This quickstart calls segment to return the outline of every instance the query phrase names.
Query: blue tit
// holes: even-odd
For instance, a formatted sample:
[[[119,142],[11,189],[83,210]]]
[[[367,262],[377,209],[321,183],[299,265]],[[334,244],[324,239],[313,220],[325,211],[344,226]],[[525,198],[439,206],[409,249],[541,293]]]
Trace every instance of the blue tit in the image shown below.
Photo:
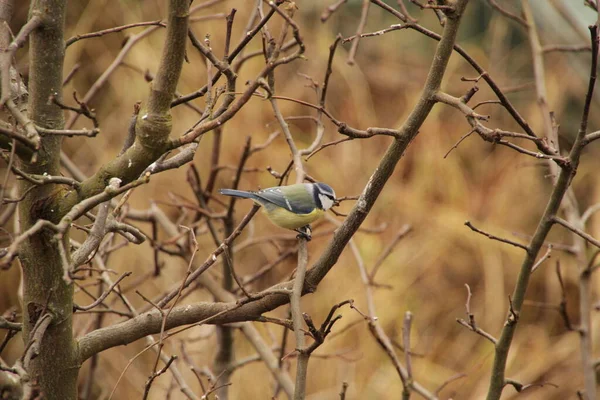
[[[310,240],[310,228],[309,224],[324,216],[325,212],[334,205],[336,198],[334,190],[328,185],[324,183],[303,183],[286,186],[273,187],[258,191],[244,191],[228,189],[221,189],[220,193],[224,195],[251,199],[257,204],[262,206],[264,212],[272,223],[283,228],[295,230],[308,240]]]

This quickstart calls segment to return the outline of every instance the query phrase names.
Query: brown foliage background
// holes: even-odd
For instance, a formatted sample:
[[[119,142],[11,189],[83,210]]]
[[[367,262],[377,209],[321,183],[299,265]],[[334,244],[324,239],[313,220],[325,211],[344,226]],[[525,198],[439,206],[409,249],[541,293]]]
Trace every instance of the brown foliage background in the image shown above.
[[[441,391],[441,398],[482,399],[486,389],[494,349],[488,342],[457,324],[454,319],[465,316],[466,282],[473,290],[472,309],[480,326],[495,335],[501,328],[523,250],[493,242],[468,230],[463,224],[466,219],[489,232],[518,239],[513,234],[531,235],[544,206],[551,186],[544,163],[484,142],[473,134],[445,159],[444,155],[469,128],[461,113],[437,104],[369,216],[364,228],[386,228],[379,234],[360,232],[354,237],[369,269],[403,224],[412,224],[413,232],[401,242],[380,269],[376,281],[392,286],[375,290],[376,311],[387,333],[399,343],[403,314],[409,309],[414,315],[412,336],[414,377],[431,390],[458,372],[467,374]],[[357,127],[400,125],[422,87],[435,43],[413,31],[400,31],[360,41],[356,66],[347,65],[349,43],[336,54],[326,107],[339,119]],[[560,259],[566,282],[570,317],[577,323],[576,271],[569,256],[556,250],[550,259],[533,277],[507,367],[507,376],[524,383],[551,382],[559,387],[533,388],[519,395],[520,399],[568,399],[582,386],[577,335],[567,331],[557,311],[546,306],[557,306],[562,296],[553,264]],[[368,332],[366,324],[360,323],[338,336],[333,336],[314,354],[309,366],[308,389],[311,398],[336,398],[343,381],[349,382],[349,398],[397,398],[402,386],[394,368]],[[90,104],[96,109],[102,132],[97,138],[67,138],[64,148],[87,175],[119,152],[135,102],[144,97],[148,86],[138,69],[153,71],[159,58],[164,32],[160,30],[137,44],[125,61],[136,69],[120,66]],[[530,48],[524,33],[481,1],[472,1],[461,27],[459,42],[504,88],[532,82]],[[316,2],[300,2],[297,17],[307,47],[306,60],[276,70],[278,94],[318,103],[317,97],[302,73],[322,82],[330,45],[339,31],[346,37],[356,33],[361,3],[352,0],[323,25],[318,19],[325,5]],[[389,140],[383,136],[361,141],[357,140],[326,149],[306,162],[307,173],[332,185],[339,196],[359,195]],[[548,98],[561,126],[560,133],[566,146],[577,130],[587,77],[588,53],[546,55]],[[164,1],[120,2],[99,0],[70,3],[66,32],[73,35],[140,21],[160,19],[166,14]],[[359,309],[367,308],[355,258],[347,250],[315,294],[303,298],[303,310],[319,323],[335,303],[352,297]],[[82,67],[64,92],[84,94],[114,59],[125,36],[144,28],[77,42],[67,50],[65,74],[78,62]],[[279,128],[269,107],[257,97],[223,128],[222,165],[236,165],[247,136],[257,145]],[[136,190],[130,204],[139,209],[156,202],[174,217],[179,210],[168,206],[174,193],[192,199],[183,168],[153,177],[151,183]],[[278,181],[266,171],[267,165],[282,173],[290,159],[290,152],[281,134],[268,149],[253,156],[246,166],[260,171],[244,174],[241,189],[275,186]],[[265,399],[273,395],[272,380],[264,365],[255,361],[233,375],[232,398]],[[97,397],[109,393],[128,362],[144,345],[138,344],[101,353]],[[211,365],[214,347],[214,327],[206,326],[187,331],[167,344],[166,353],[179,353],[179,340],[197,339],[185,345],[196,366]],[[600,201],[597,170],[598,143],[585,153],[574,186],[582,209]],[[147,244],[122,250],[110,260],[109,267],[120,272],[134,271],[132,279],[153,269],[152,250]],[[155,357],[149,353],[134,361],[116,390],[115,398],[139,398]],[[266,242],[235,254],[241,274],[251,273],[277,257],[281,249]],[[151,299],[183,278],[186,265],[166,258],[162,275],[136,288]],[[200,56],[189,46],[179,91],[187,94],[206,83],[206,69]],[[473,84],[459,80],[461,76],[474,77],[474,72],[455,53],[448,71],[443,90],[460,96]],[[222,54],[225,26],[224,17],[193,23],[193,30],[200,39],[209,33],[213,51]],[[582,42],[559,16],[541,22],[542,42],[553,45],[562,36],[574,43]],[[531,86],[509,96],[535,130],[542,125]],[[239,39],[252,2],[227,1],[202,11],[199,15],[212,15],[238,8],[233,37]],[[12,269],[0,278],[0,310],[17,305],[18,269]],[[291,256],[252,289],[262,289],[292,274],[296,259]],[[310,121],[291,121],[292,132],[300,148],[310,145],[316,129]],[[205,180],[209,173],[212,135],[206,134],[194,162]],[[486,105],[477,110],[492,117],[491,126],[518,130],[498,105]],[[174,110],[174,133],[178,134],[194,123],[197,115],[181,105]],[[372,6],[365,32],[382,29],[397,22]],[[257,238],[281,232],[260,215],[252,222]],[[269,343],[279,344],[281,327],[263,325],[258,327]],[[171,379],[168,373],[155,381],[152,398],[163,398]],[[315,114],[313,110],[282,101],[284,116]],[[263,61],[256,59],[241,69],[240,84],[253,77]],[[412,9],[423,25],[437,30],[439,26],[433,14]],[[346,308],[334,332],[361,319],[359,315]],[[315,260],[327,240],[320,236],[309,244],[310,260]],[[252,350],[241,335],[236,342],[237,358],[252,356]],[[213,249],[212,240],[200,235],[199,260]],[[217,187],[229,187],[234,171],[226,169],[220,173]],[[20,341],[13,341],[3,356],[8,360],[20,354]],[[89,330],[87,314],[75,318],[77,332]],[[340,138],[332,124],[327,122],[324,142]],[[555,227],[550,238],[557,242],[567,241],[568,234]],[[474,101],[494,98],[483,83]],[[597,236],[600,219],[592,216],[587,231]],[[191,385],[198,384],[180,359],[180,366]],[[19,64],[25,74],[28,53],[20,51]],[[599,115],[592,111],[590,123],[592,130],[598,127]],[[326,222],[317,226],[315,232],[332,230],[333,224]],[[185,301],[210,300],[199,291]],[[90,299],[79,292],[75,301],[86,305]],[[503,398],[517,398],[516,391],[508,387]],[[28,10],[21,8],[15,26],[23,21]],[[585,14],[584,26],[595,20],[592,11]],[[251,205],[244,203],[237,208],[239,218]],[[593,317],[594,331],[600,329],[598,311]],[[129,297],[141,308],[145,304],[133,294]],[[250,49],[260,49],[260,41],[254,40]],[[107,317],[105,323],[118,321],[118,317]],[[594,288],[600,284],[600,276],[596,273]],[[277,32],[277,23],[270,23],[271,31]],[[596,351],[600,344],[599,335],[595,338]],[[203,108],[203,98],[194,102]],[[274,313],[284,317],[285,309]],[[346,202],[341,211],[351,209]]]

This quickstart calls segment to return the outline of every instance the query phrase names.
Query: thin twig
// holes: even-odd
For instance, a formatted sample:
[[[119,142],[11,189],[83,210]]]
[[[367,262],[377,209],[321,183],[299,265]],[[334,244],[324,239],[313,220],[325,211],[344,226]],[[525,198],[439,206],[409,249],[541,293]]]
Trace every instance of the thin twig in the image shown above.
[[[480,234],[492,240],[494,240],[502,242],[522,249],[526,251],[528,251],[528,247],[524,245],[517,242],[512,241],[508,239],[502,238],[488,233],[479,229],[472,225],[470,221],[467,221],[463,224],[468,227],[475,232]]]
[[[372,283],[378,270],[383,263],[393,251],[398,243],[412,231],[412,226],[408,224],[404,224],[400,229],[391,241],[383,251],[377,260],[374,264],[369,274],[369,278]]]
[[[551,244],[549,244],[546,253],[533,265],[532,269],[532,273],[540,267],[545,261],[551,257],[551,254],[553,247]]]
[[[470,304],[472,296],[471,290],[469,285],[465,284],[467,291],[467,299],[465,305],[468,322],[463,319],[459,318],[456,319],[457,322],[490,341],[492,344],[496,345],[497,339],[487,332],[478,327],[476,323],[474,315],[471,311]]]
[[[77,35],[70,38],[65,41],[65,49],[71,45],[80,40],[91,38],[99,37],[103,36],[107,34],[120,32],[129,29],[142,26],[155,26],[166,27],[166,24],[160,20],[154,21],[147,21],[129,24],[111,28],[89,33]]]
[[[588,242],[599,248],[600,248],[600,241],[596,239],[590,235],[582,231],[571,224],[565,220],[555,215],[552,219],[553,222],[561,225],[577,235],[584,239]]]
[[[410,335],[412,320],[412,314],[410,311],[406,311],[404,319],[404,325],[403,323],[402,333],[406,364],[407,378],[412,381],[413,377],[412,372],[412,368],[410,339]]]
[[[355,58],[358,47],[360,40],[361,35],[363,34],[367,19],[370,4],[370,0],[363,0],[360,19],[356,32],[356,40],[353,41],[352,46],[350,50],[348,55],[347,64],[351,65],[355,65]]]

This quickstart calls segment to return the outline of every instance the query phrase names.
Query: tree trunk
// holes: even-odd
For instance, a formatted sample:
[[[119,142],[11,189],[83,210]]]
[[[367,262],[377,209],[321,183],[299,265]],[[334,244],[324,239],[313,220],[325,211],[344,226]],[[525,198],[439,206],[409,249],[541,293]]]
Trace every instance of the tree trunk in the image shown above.
[[[76,399],[78,370],[77,353],[72,329],[73,285],[63,280],[63,266],[53,232],[42,231],[23,242],[19,248],[19,256],[23,271],[23,339],[26,344],[30,341],[31,331],[43,309],[53,315],[53,322],[44,335],[39,354],[33,361],[28,371],[33,382],[38,384],[46,399]],[[31,3],[30,18],[37,14],[44,22],[30,34],[29,118],[37,125],[53,129],[64,129],[63,111],[48,99],[52,96],[62,99],[62,89],[64,50],[63,32],[65,19],[66,1],[52,0],[38,0]],[[34,187],[19,205],[20,231],[28,230],[39,218],[55,222],[61,217],[56,213],[55,201],[59,200],[63,189],[52,184]],[[61,140],[60,136],[49,136],[42,139],[42,146],[36,163],[21,162],[19,166],[25,173],[34,174],[60,175],[59,161]],[[32,185],[23,180],[19,186],[19,195],[23,195]],[[63,240],[68,250],[68,235],[64,235]]]

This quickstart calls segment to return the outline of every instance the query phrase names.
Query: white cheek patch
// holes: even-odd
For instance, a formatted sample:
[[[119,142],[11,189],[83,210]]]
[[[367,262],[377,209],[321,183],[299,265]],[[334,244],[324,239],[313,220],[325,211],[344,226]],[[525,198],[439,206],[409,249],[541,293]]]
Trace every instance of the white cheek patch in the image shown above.
[[[324,210],[328,210],[329,209],[333,206],[334,202],[331,198],[327,196],[322,194],[318,194],[320,200]]]

